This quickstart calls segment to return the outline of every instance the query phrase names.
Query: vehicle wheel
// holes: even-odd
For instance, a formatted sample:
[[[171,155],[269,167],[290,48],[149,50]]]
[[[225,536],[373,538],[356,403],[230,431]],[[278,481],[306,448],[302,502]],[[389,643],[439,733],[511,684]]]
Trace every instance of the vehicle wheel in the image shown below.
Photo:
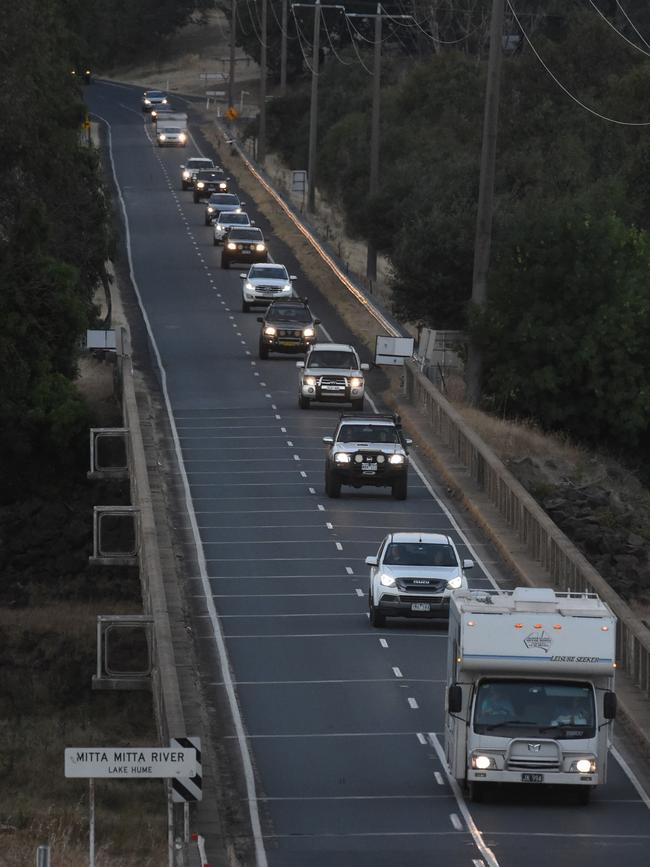
[[[359,399],[353,399],[351,402],[351,406],[352,410],[357,411],[363,411],[364,407],[364,396]]]
[[[375,628],[380,628],[385,627],[386,623],[386,619],[385,615],[380,613],[374,605],[370,602],[369,611],[369,617],[371,625]]]
[[[199,197],[195,192],[193,195],[193,201],[195,204],[199,203]]]
[[[300,397],[299,395],[299,407],[302,409],[309,409],[310,407],[311,402],[309,398],[301,395]]]
[[[480,803],[484,801],[485,792],[484,787],[486,784],[471,780],[467,782],[468,800],[474,803]]]
[[[333,498],[337,498],[340,496],[341,488],[341,480],[331,471],[326,469],[325,480],[325,490],[328,497]]]
[[[250,310],[250,304],[244,300],[242,298],[242,312],[247,314]]]
[[[225,259],[222,254],[221,261],[221,268],[224,269],[228,269],[230,268],[230,264],[229,260]]]
[[[259,348],[259,358],[263,360],[268,359],[269,355],[269,350],[267,345],[261,342],[260,341]]]
[[[405,500],[407,497],[407,478],[406,473],[404,476],[394,482],[392,486],[392,494],[395,499],[400,500]]]
[[[577,804],[581,806],[586,806],[589,804],[591,796],[592,788],[591,786],[575,786],[575,799]]]

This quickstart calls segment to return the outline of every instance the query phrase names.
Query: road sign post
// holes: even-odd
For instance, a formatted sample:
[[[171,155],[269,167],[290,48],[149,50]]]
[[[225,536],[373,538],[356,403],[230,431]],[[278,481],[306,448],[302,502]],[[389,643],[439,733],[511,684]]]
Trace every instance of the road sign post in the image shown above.
[[[83,747],[65,749],[64,761],[66,778],[89,778],[89,867],[95,867],[95,778],[124,779],[178,778],[182,779],[195,777],[197,773],[197,750],[193,747]]]

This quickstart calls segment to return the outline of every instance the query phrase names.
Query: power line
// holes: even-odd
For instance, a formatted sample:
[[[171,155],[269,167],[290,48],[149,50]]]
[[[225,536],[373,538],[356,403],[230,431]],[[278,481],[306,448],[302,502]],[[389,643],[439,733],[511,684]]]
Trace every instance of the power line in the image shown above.
[[[294,5],[293,3],[291,6],[291,11],[294,18],[299,46],[306,66],[312,75],[319,75],[320,73],[315,73],[313,68],[307,58],[307,55],[303,47],[302,39],[305,38],[305,42],[307,42],[307,38],[301,35],[302,31],[295,12]]]
[[[281,33],[285,35],[287,39],[295,40],[297,37],[288,33],[288,29],[283,28],[282,24],[275,10],[275,4],[270,0],[269,0],[269,4],[276,22]]]
[[[371,70],[370,71],[363,61],[356,45],[355,39],[350,28],[350,23],[348,15],[345,16],[349,32],[350,32],[351,42],[360,64],[367,73],[371,76],[374,74]]]
[[[583,109],[589,113],[601,119],[621,126],[640,127],[646,127],[650,126],[650,121],[646,122],[634,122],[622,121],[602,114],[583,103],[574,95],[567,88],[554,74],[543,60],[524,30],[510,1],[506,0],[508,6],[527,43],[547,73],[561,90],[573,101]]]
[[[629,17],[627,13],[623,8],[618,0],[616,0],[617,7],[622,13],[634,31],[643,43],[650,49],[650,45]]]
[[[650,58],[650,52],[646,51],[628,38],[611,22],[597,6],[593,0],[589,0],[590,5],[593,7],[598,14],[613,31],[622,39],[632,47],[646,56]]]
[[[325,29],[327,38],[330,46],[334,55],[341,64],[345,66],[349,66],[352,65],[352,61],[347,61],[343,60],[337,52],[333,44],[328,26],[327,27],[326,16],[321,11],[322,19]]]

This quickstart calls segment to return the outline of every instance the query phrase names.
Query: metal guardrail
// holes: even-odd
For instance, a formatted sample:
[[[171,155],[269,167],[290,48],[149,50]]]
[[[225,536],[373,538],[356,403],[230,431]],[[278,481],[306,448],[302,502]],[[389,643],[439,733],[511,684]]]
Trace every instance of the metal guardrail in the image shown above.
[[[414,362],[408,361],[404,366],[406,395],[410,402],[422,412],[433,427],[437,435],[454,454],[459,463],[467,469],[474,482],[483,490],[508,524],[516,533],[531,557],[544,567],[558,590],[577,592],[596,592],[618,617],[617,640],[617,659],[620,666],[646,697],[650,699],[650,632],[631,609],[548,516],[492,451],[466,424],[457,411],[419,370]]]

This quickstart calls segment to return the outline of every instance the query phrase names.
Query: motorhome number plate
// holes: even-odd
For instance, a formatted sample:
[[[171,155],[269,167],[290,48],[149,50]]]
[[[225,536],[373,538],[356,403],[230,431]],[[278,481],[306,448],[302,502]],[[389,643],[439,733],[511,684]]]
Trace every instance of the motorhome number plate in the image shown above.
[[[521,773],[521,781],[524,783],[530,783],[539,784],[544,782],[544,775],[536,773]]]
[[[431,603],[425,603],[419,602],[417,603],[412,603],[411,608],[413,612],[431,612]]]

